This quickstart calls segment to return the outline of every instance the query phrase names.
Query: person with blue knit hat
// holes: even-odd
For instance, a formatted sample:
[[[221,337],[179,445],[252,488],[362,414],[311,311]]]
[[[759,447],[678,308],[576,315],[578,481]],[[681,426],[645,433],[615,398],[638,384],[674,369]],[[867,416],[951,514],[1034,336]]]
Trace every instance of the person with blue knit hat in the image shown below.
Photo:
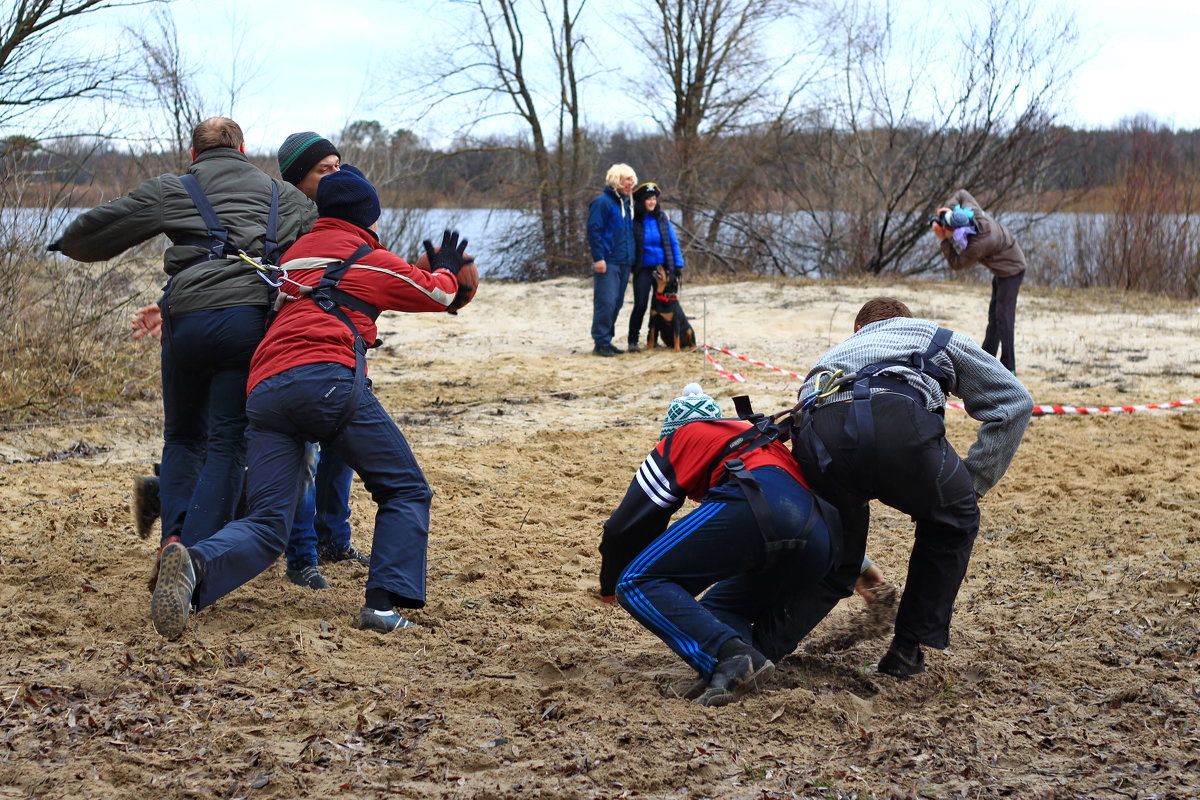
[[[984,351],[999,358],[1002,365],[1012,373],[1016,372],[1014,346],[1017,297],[1026,271],[1026,258],[1011,231],[985,212],[971,194],[964,189],[958,189],[951,202],[952,206],[939,209],[931,226],[940,243],[941,251],[951,269],[957,271],[980,263],[993,273],[987,326],[981,347]]]
[[[324,589],[330,586],[320,568],[322,564],[349,562],[367,566],[370,557],[352,544],[349,499],[354,471],[333,453],[321,454],[318,446],[313,443],[308,446],[303,477],[304,486],[285,552],[286,560],[285,576],[292,583],[314,589]],[[326,176],[343,169],[362,175],[355,167],[341,162],[341,155],[331,141],[311,131],[290,134],[280,147],[277,155],[281,175],[315,203],[319,182]]]
[[[191,548],[175,542],[163,548],[149,614],[156,630],[168,640],[182,636],[194,609],[204,609],[262,572],[283,552],[300,489],[299,479],[307,441],[318,441],[325,453],[334,453],[357,472],[378,507],[364,602],[356,621],[361,629],[387,633],[414,625],[396,609],[417,609],[426,604],[426,556],[432,493],[403,435],[374,394],[367,376],[366,350],[379,344],[376,320],[381,311],[457,311],[473,298],[479,275],[457,232],[445,231],[440,249],[426,241],[426,257],[412,265],[383,248],[374,232],[381,206],[373,186],[356,172],[343,169],[320,178],[316,194],[318,221],[283,256],[283,302],[251,362],[247,390],[247,514]]]
[[[693,382],[670,402],[660,432],[660,441],[639,467],[621,503],[606,522],[601,543],[600,596],[607,602],[617,602],[695,670],[699,679],[684,697],[706,706],[720,706],[759,688],[772,673],[775,665],[763,654],[760,641],[772,641],[796,604],[817,585],[833,563],[839,539],[835,513],[815,499],[788,448],[773,436],[762,435],[748,420],[722,418],[719,404]],[[686,497],[700,502],[699,507],[670,525]]]

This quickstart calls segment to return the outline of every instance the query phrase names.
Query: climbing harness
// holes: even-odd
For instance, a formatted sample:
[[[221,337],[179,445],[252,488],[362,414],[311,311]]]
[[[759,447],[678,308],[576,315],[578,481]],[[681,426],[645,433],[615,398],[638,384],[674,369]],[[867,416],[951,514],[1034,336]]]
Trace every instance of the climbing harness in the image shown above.
[[[359,406],[366,381],[366,351],[382,344],[379,339],[368,345],[345,311],[346,308],[357,310],[375,322],[381,312],[379,308],[340,289],[339,285],[349,268],[357,261],[373,251],[371,245],[363,243],[347,259],[327,263],[321,279],[315,287],[298,284],[301,288],[297,294],[313,300],[319,308],[341,321],[352,333],[355,362],[351,394],[330,438],[335,438]],[[290,300],[300,299],[280,292],[275,304],[277,309]]]
[[[782,538],[777,530],[772,512],[760,485],[744,461],[744,457],[755,450],[777,441],[786,443],[790,434],[789,426],[782,424],[783,420],[801,411],[801,403],[770,416],[754,412],[749,397],[744,395],[733,398],[739,419],[750,423],[751,427],[740,432],[727,441],[709,463],[706,474],[710,475],[719,467],[723,466],[727,477],[718,482],[734,480],[743,491],[764,541],[766,556],[763,569],[769,568],[782,552],[803,549],[819,519],[824,521],[831,535],[831,545],[837,549],[840,530],[840,517],[833,506],[811,491],[814,504],[802,530],[794,537]]]
[[[944,394],[948,393],[950,378],[932,359],[945,348],[952,334],[950,330],[939,327],[932,338],[931,343],[924,352],[912,356],[906,361],[893,360],[877,362],[858,370],[853,384],[851,407],[846,419],[843,440],[847,449],[862,448],[864,452],[872,452],[875,444],[875,428],[870,402],[872,388],[880,388],[886,391],[906,396],[922,407],[926,406],[926,398],[918,389],[898,377],[879,374],[884,369],[899,366],[908,367],[924,374],[937,382]],[[933,413],[944,413],[942,408]]]
[[[208,241],[195,237],[185,236],[177,238],[174,243],[203,247],[209,250],[209,254],[200,261],[208,261],[230,257],[226,252],[229,247],[229,233],[222,224],[196,177],[189,173],[180,176],[180,182],[188,193],[207,227]],[[276,181],[271,180],[272,194],[264,238],[263,255],[257,263],[239,250],[239,256],[254,264],[260,273],[263,265],[275,265],[279,254],[277,235],[279,204],[279,187]]]

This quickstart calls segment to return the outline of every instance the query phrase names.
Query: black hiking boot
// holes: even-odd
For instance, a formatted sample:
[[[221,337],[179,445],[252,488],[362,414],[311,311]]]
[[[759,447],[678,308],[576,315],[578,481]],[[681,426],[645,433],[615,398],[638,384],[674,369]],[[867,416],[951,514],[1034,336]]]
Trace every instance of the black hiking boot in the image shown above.
[[[359,552],[353,545],[349,545],[344,548],[318,548],[318,564],[323,565],[347,561],[352,561],[367,567],[370,563],[370,555]]]
[[[919,644],[906,644],[893,639],[892,643],[887,652],[877,665],[877,672],[903,680],[911,676],[925,672],[924,657]]]
[[[295,570],[286,569],[285,574],[288,580],[296,585],[316,590],[329,589],[331,586],[315,564]]]
[[[693,702],[706,706],[723,706],[751,692],[759,689],[761,684],[773,674],[774,664],[761,653],[737,637],[722,645],[718,655],[718,661],[707,687]]]
[[[358,628],[365,630],[372,630],[385,634],[398,629],[410,627],[416,627],[414,623],[394,610],[386,611],[378,611],[365,606],[360,609],[358,621]]]

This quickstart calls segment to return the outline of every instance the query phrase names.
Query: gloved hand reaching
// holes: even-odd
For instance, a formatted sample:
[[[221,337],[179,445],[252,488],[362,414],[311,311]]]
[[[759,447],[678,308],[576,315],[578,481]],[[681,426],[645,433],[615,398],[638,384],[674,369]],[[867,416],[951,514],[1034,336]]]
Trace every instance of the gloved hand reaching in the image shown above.
[[[435,248],[430,240],[424,240],[423,245],[427,255],[430,270],[446,269],[457,276],[463,265],[471,262],[470,256],[464,256],[467,244],[467,239],[460,239],[457,231],[445,230],[440,248]]]

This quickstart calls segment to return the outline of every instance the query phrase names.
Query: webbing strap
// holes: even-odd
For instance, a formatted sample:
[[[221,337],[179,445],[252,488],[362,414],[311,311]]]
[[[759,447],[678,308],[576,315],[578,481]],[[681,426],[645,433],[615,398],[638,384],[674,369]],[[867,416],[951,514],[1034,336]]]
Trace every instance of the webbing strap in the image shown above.
[[[262,260],[264,264],[278,264],[279,249],[278,242],[279,186],[272,178],[272,196],[265,233]]]
[[[381,312],[379,308],[339,288],[328,288],[324,291],[340,306],[353,309],[367,316],[373,321],[377,319]]]
[[[229,242],[228,232],[221,223],[198,180],[194,175],[189,173],[179,176],[181,183],[187,191],[206,225],[211,242],[207,245],[211,253],[206,260],[225,258]],[[263,264],[276,264],[279,256],[278,238],[279,188],[277,181],[271,180],[272,194],[265,232],[262,259]]]
[[[225,257],[225,250],[228,244],[228,233],[217,217],[216,213],[195,176],[189,173],[180,176],[180,181],[191,198],[207,227],[209,235],[212,241],[209,247],[212,253],[207,260],[211,260]]]
[[[948,391],[949,377],[932,359],[945,348],[952,334],[950,330],[939,327],[932,338],[929,346],[921,354],[915,354],[907,361],[887,361],[874,363],[858,370],[852,389],[851,408],[847,414],[844,428],[843,447],[848,450],[859,448],[864,452],[874,452],[875,428],[870,403],[872,387],[884,387],[893,392],[903,394],[921,404],[924,398],[919,391],[911,387],[903,379],[877,375],[884,369],[895,366],[903,366],[918,370],[938,383],[944,393]]]
[[[348,294],[337,289],[338,285],[350,266],[373,250],[370,245],[364,244],[359,246],[350,257],[341,261],[330,262],[326,267],[320,282],[309,296],[320,308],[340,320],[350,331],[354,339],[355,363],[351,395],[338,420],[331,438],[336,437],[358,407],[365,384],[366,374],[366,351],[370,348],[332,293],[336,290],[340,296]],[[375,318],[380,312],[375,308]]]

